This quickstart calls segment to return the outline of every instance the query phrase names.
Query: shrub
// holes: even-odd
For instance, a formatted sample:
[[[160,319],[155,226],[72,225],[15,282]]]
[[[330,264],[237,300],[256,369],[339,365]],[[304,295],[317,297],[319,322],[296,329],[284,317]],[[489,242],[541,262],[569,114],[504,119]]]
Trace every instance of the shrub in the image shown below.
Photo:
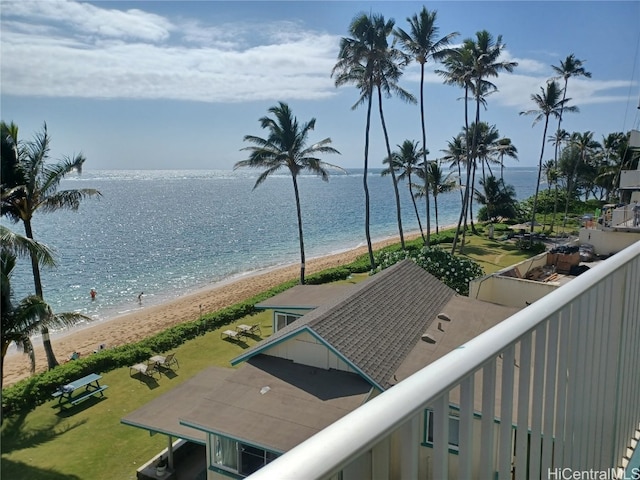
[[[516,240],[515,244],[518,249],[522,251],[529,252],[533,254],[538,254],[543,252],[546,250],[546,246],[543,242],[535,240],[531,240],[526,238],[520,238]]]
[[[451,288],[463,295],[468,295],[470,281],[483,275],[484,273],[478,263],[472,260],[452,255],[448,252],[438,247],[425,247],[417,252],[402,251],[396,252],[381,252],[377,260],[378,266],[376,272],[385,269],[401,260],[408,258],[412,260]]]

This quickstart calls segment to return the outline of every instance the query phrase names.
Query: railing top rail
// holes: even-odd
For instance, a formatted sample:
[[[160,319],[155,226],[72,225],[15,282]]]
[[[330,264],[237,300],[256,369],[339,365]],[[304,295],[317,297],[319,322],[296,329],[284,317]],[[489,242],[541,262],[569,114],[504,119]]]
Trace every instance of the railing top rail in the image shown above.
[[[464,378],[481,368],[485,364],[547,319],[635,259],[640,256],[640,245],[639,241],[524,309],[419,371],[310,438],[270,464],[250,476],[251,480],[283,479],[317,479],[326,478],[336,472],[424,408],[429,403],[459,383]]]

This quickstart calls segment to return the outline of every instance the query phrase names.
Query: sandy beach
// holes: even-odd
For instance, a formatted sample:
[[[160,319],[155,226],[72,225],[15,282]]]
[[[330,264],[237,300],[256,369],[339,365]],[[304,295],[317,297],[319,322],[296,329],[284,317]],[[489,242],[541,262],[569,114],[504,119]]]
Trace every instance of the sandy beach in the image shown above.
[[[157,333],[171,326],[196,319],[200,316],[200,305],[203,313],[212,312],[247,299],[286,281],[299,277],[299,263],[217,284],[208,289],[189,294],[164,304],[143,308],[132,313],[107,320],[79,329],[72,329],[51,339],[58,362],[66,361],[74,350],[79,352],[82,356],[90,354],[101,344],[113,347],[138,341]],[[359,256],[367,253],[367,247],[363,246],[345,252],[309,260],[306,267],[306,275],[352,262]],[[8,386],[29,376],[29,362],[27,357],[14,349],[5,357],[4,370],[4,386]],[[46,359],[41,340],[37,337],[34,341],[36,357],[36,371],[40,372],[46,370]],[[392,238],[374,243],[374,250],[398,242],[399,238]],[[405,234],[405,239],[417,238],[419,233]]]

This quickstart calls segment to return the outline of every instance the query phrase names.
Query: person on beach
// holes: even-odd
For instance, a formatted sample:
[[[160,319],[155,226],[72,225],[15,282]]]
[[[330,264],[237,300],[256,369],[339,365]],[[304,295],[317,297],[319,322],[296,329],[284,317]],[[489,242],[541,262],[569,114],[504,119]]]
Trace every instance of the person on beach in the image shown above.
[[[72,361],[72,360],[76,360],[80,357],[80,353],[76,351],[74,351],[70,357],[69,360]]]
[[[93,287],[90,291],[90,296],[92,301],[94,301],[96,298],[97,293],[95,289]]]
[[[141,304],[142,304],[142,299],[144,292],[141,292],[138,296],[138,303]]]

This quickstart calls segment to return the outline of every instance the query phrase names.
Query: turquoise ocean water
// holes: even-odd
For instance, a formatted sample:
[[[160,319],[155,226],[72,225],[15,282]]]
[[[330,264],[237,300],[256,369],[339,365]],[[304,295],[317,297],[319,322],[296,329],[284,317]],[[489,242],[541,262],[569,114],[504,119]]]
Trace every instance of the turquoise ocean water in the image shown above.
[[[253,190],[258,171],[89,171],[64,180],[60,188],[97,188],[102,194],[102,198],[85,200],[77,212],[60,211],[50,214],[37,214],[33,221],[34,237],[55,249],[59,267],[43,270],[43,287],[45,299],[57,312],[78,311],[98,320],[104,320],[147,306],[158,304],[218,282],[267,268],[300,262],[292,181],[288,175],[270,177],[257,189]],[[307,259],[365,245],[362,171],[352,170],[346,174],[334,174],[327,183],[314,176],[299,178]],[[375,239],[397,236],[397,229],[391,179],[374,170],[369,175],[371,202],[371,235]],[[510,168],[505,170],[505,181],[515,187],[519,200],[530,196],[535,192],[536,168]],[[460,206],[460,193],[453,192],[438,196],[440,226],[456,223]],[[16,299],[33,292],[29,262],[21,260],[12,281]],[[404,232],[419,230],[406,184],[400,185]],[[4,218],[1,222],[22,234],[22,224],[9,224]],[[425,209],[424,201],[419,201],[418,206],[424,224]],[[92,287],[99,293],[92,302],[89,293]],[[138,304],[137,295],[144,291],[143,307]],[[435,228],[434,212],[431,226]]]

